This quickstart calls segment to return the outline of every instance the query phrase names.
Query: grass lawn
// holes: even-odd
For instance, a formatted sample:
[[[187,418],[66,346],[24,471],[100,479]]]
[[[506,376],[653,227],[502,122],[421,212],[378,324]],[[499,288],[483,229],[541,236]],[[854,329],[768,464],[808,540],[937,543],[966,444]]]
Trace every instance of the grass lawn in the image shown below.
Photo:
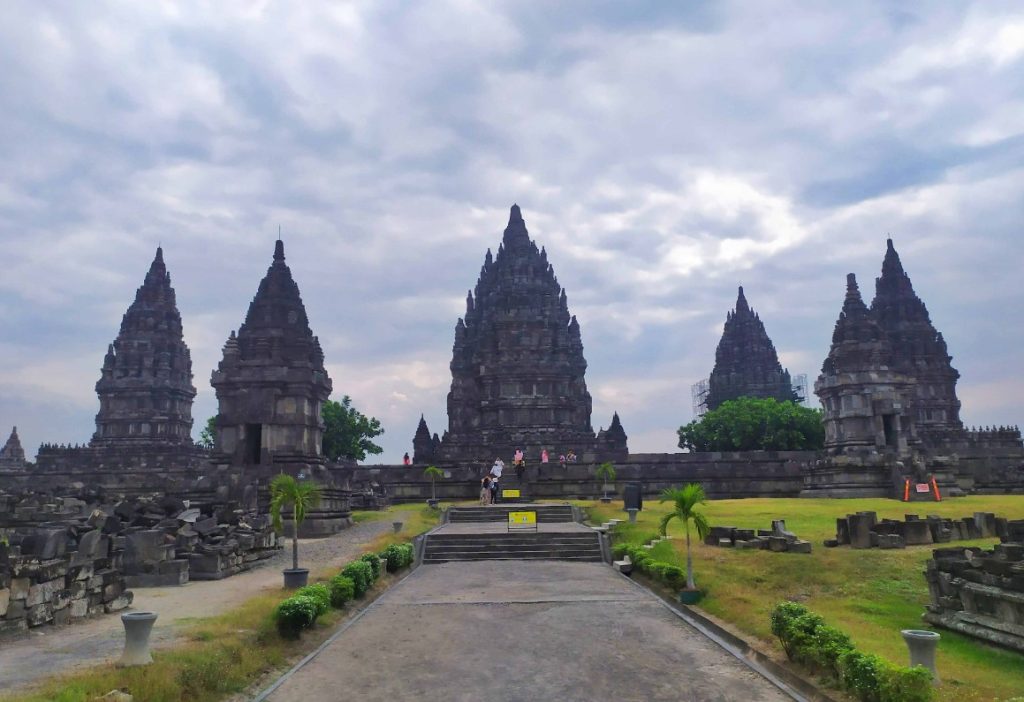
[[[306,654],[327,637],[337,624],[384,591],[391,583],[406,573],[400,572],[393,575],[383,575],[365,597],[342,610],[332,610],[318,619],[315,628],[297,641],[284,640],[277,634],[272,618],[273,609],[288,595],[283,590],[268,592],[241,602],[237,608],[216,617],[197,620],[186,632],[188,644],[153,652],[154,663],[148,666],[120,669],[111,664],[99,665],[91,670],[57,678],[29,692],[15,695],[0,695],[0,702],[86,702],[115,689],[128,689],[139,702],[214,702],[244,691]],[[384,533],[372,542],[365,552],[379,552],[389,544],[405,542],[437,525],[439,513],[419,504],[395,506],[386,511],[353,513],[355,521],[403,521],[401,533]],[[334,569],[311,574],[311,582],[326,580],[338,572]],[[231,587],[229,579],[222,582],[224,587]]]
[[[821,541],[835,536],[835,519],[857,511],[874,510],[882,518],[902,518],[905,513],[932,514],[961,518],[982,510],[1013,519],[1024,519],[1024,496],[972,496],[935,503],[908,504],[884,499],[755,499],[711,501],[703,508],[712,525],[768,529],[772,519],[785,518],[788,530],[813,543],[812,555],[708,547],[694,540],[694,566],[697,585],[707,592],[700,608],[769,644],[777,653],[782,651],[770,633],[769,612],[777,602],[788,599],[799,601],[851,635],[859,648],[905,666],[908,654],[899,630],[924,627],[921,617],[929,597],[923,570],[933,547],[923,546],[897,550],[852,550],[848,547],[825,549]],[[942,682],[937,698],[944,701],[1005,700],[1024,693],[1024,655],[999,649],[942,629],[937,665]],[[636,524],[623,523],[617,527],[613,542],[646,542],[656,534],[659,518],[668,511],[668,505],[648,500]],[[675,521],[668,529],[674,540],[656,545],[655,558],[685,566],[685,541],[682,525]],[[621,501],[606,505],[596,502],[586,502],[593,522],[624,517]],[[950,544],[992,547],[997,538]]]

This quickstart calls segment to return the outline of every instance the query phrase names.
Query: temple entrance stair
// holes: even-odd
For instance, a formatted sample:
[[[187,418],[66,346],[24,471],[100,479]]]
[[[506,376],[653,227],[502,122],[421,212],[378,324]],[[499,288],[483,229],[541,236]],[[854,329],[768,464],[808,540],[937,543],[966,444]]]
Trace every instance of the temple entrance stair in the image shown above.
[[[571,505],[565,504],[528,504],[500,503],[495,505],[476,507],[453,507],[449,509],[448,518],[449,523],[472,523],[507,522],[509,511],[533,511],[537,513],[538,524],[575,522],[575,516]]]

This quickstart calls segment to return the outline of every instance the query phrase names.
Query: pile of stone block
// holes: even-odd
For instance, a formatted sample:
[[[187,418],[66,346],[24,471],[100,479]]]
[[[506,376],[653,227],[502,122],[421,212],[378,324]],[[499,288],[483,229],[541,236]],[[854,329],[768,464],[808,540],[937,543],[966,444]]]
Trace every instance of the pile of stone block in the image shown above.
[[[760,549],[774,552],[811,553],[811,542],[800,539],[786,528],[785,520],[772,520],[771,530],[764,530],[742,529],[730,526],[712,526],[709,534],[705,539],[705,545],[743,549]]]
[[[91,615],[119,611],[131,605],[133,594],[128,590],[122,569],[124,554],[114,538],[87,523],[76,527],[43,527],[14,531],[8,537],[10,544],[0,543],[0,632],[16,631],[49,623],[62,624]]]
[[[933,550],[933,558],[927,562],[925,574],[929,586],[930,600],[924,619],[929,623],[1024,653],[1024,520],[1005,522],[1005,536],[1001,536],[1001,542],[991,550],[976,548],[941,548]]]
[[[1007,520],[996,517],[994,513],[978,512],[972,516],[959,519],[951,519],[930,514],[922,520],[919,515],[907,514],[902,521],[890,519],[879,520],[875,512],[863,511],[837,520],[836,538],[824,541],[826,547],[848,545],[855,549],[879,548],[886,549],[903,548],[910,546],[1003,536],[1006,532]]]

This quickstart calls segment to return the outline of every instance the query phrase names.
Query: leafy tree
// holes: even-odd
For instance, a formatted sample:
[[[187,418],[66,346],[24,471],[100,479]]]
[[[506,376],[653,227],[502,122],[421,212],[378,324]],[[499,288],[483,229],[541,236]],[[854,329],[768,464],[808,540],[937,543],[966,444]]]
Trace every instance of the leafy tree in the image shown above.
[[[385,432],[378,419],[372,417],[368,418],[352,406],[350,396],[344,395],[341,402],[329,400],[323,404],[322,415],[325,426],[323,441],[323,454],[329,460],[337,460],[341,458],[353,459],[359,461],[364,460],[368,454],[380,454],[383,449],[371,440]]]
[[[437,478],[443,478],[444,475],[442,470],[435,466],[431,465],[424,470],[424,476],[430,478],[432,491],[432,501],[436,501],[435,482]]]
[[[687,589],[691,590],[696,589],[693,576],[690,531],[690,525],[692,521],[699,537],[702,541],[710,532],[710,526],[705,515],[696,508],[707,501],[702,485],[695,483],[691,483],[682,488],[666,488],[662,493],[661,502],[673,502],[673,510],[661,518],[660,525],[660,533],[664,536],[671,521],[678,519],[684,523],[686,538],[687,560],[686,567]]]
[[[216,428],[216,415],[209,418],[201,432],[197,445],[205,449],[212,450],[215,444]]]
[[[616,480],[616,470],[613,463],[609,462],[603,462],[596,470],[595,474],[598,481],[602,481],[604,486],[603,490],[605,499],[607,496],[607,486]]]
[[[292,535],[293,569],[298,570],[298,530],[305,518],[307,512],[318,504],[322,496],[322,490],[319,485],[309,482],[300,482],[290,475],[281,472],[272,481],[270,485],[271,500],[270,505],[270,512],[274,530],[279,533],[283,530],[282,517],[282,511],[287,505],[292,505]]]
[[[744,397],[722,403],[719,407],[706,413],[701,419],[693,421],[678,430],[680,448],[697,452],[720,451],[777,450],[818,450],[824,446],[824,430],[821,411],[802,406],[790,401]]]

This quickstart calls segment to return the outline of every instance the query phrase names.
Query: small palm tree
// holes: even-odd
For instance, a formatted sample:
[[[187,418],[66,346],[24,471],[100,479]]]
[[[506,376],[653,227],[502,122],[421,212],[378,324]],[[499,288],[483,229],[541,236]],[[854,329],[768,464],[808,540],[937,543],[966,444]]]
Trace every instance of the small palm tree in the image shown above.
[[[436,466],[430,465],[424,471],[424,477],[427,477],[431,479],[432,501],[436,503],[435,479],[444,477],[443,471]]]
[[[660,502],[672,502],[675,508],[660,520],[660,533],[664,536],[671,521],[677,519],[684,522],[686,537],[687,561],[686,565],[687,585],[688,590],[696,589],[693,576],[690,531],[691,520],[701,540],[705,539],[710,532],[710,526],[705,515],[697,510],[698,506],[707,502],[706,496],[702,486],[697,483],[691,483],[682,488],[667,488],[663,490]]]
[[[292,505],[292,534],[293,556],[293,570],[298,570],[298,530],[305,518],[308,511],[319,503],[322,496],[322,489],[317,484],[309,482],[300,482],[290,475],[281,473],[272,480],[270,487],[271,498],[270,507],[273,527],[278,534],[283,530],[282,517],[282,511],[288,504]]]
[[[604,485],[603,490],[605,499],[608,499],[607,489],[609,484],[614,482],[616,478],[616,471],[614,465],[610,462],[604,462],[596,469],[596,475],[597,479],[602,481]]]

